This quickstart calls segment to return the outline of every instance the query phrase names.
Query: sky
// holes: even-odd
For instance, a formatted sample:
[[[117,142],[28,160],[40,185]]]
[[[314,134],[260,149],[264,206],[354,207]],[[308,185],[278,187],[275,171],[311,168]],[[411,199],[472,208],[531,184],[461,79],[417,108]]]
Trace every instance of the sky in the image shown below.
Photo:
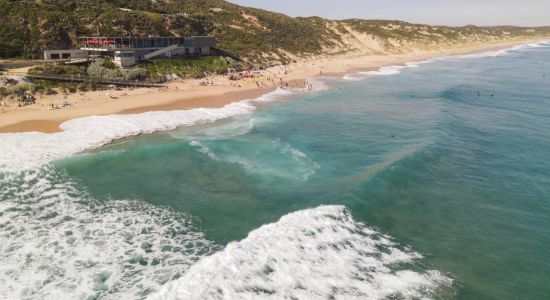
[[[319,16],[332,19],[361,18],[366,19],[390,19],[435,25],[446,25],[459,26],[471,24],[483,26],[496,25],[543,26],[550,26],[550,0],[229,0],[231,2],[246,6],[255,7],[283,13],[292,16]]]

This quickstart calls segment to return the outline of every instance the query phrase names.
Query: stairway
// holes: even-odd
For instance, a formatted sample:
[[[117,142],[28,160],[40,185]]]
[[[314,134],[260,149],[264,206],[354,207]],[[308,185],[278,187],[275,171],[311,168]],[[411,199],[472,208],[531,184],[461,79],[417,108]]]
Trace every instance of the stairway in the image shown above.
[[[150,53],[144,56],[143,58],[146,60],[150,59],[155,57],[166,53],[176,49],[179,46],[176,44],[158,50]]]

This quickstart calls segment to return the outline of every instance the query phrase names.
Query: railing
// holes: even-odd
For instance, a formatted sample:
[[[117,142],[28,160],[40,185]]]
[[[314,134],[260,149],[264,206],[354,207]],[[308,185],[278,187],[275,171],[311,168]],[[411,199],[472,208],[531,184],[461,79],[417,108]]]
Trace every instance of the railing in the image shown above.
[[[113,51],[117,49],[123,49],[118,47],[114,45],[104,46],[95,46],[97,45],[91,46],[87,45],[84,45],[78,49],[92,51]]]
[[[92,82],[100,84],[115,85],[119,86],[138,87],[165,87],[165,85],[145,82],[141,81],[121,80],[116,80],[100,78],[92,77],[88,76],[68,75],[53,75],[47,74],[39,75],[35,75],[20,73],[11,73],[9,74],[25,76],[32,79],[45,80],[59,81],[72,82]]]

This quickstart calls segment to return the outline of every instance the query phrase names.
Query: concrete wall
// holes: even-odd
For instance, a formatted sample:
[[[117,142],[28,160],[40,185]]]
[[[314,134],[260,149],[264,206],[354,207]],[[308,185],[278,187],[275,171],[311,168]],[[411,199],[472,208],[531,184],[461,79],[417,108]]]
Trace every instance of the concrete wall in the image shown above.
[[[85,59],[89,58],[89,54],[88,51],[71,49],[67,49],[63,50],[45,50],[44,53],[44,59],[47,60],[52,60],[73,59]]]
[[[136,55],[135,51],[116,51],[114,55],[114,60],[113,58],[114,63],[120,67],[130,67],[136,64]]]
[[[136,64],[136,60],[135,57],[130,58],[126,57],[115,57],[113,60],[114,63],[120,67],[124,67],[122,68],[134,66]]]

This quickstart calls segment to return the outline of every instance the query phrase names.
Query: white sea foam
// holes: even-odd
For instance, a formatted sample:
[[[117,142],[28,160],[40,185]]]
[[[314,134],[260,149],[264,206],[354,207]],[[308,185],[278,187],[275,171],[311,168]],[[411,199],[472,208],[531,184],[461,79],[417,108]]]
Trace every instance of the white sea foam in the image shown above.
[[[46,168],[36,171],[25,171],[16,175],[10,174],[0,180],[0,299],[140,299],[157,290],[165,283],[177,277],[201,257],[219,249],[193,227],[190,217],[138,201],[110,201],[100,203],[92,199],[64,174]]]
[[[544,48],[550,46],[548,43],[549,42],[542,42],[538,43],[534,43],[525,45],[525,48]]]
[[[400,73],[402,69],[406,67],[407,66],[392,65],[388,65],[390,66],[384,66],[380,68],[381,69],[375,71],[359,72],[357,73],[364,75],[391,75],[395,75]]]
[[[218,120],[248,114],[256,109],[254,102],[268,102],[283,96],[293,94],[289,91],[280,89],[252,100],[246,100],[229,104],[221,108],[204,108],[176,111],[156,111],[130,115],[91,116],[67,121],[60,126],[63,131],[58,133],[48,134],[35,132],[23,133],[8,133],[0,134],[0,148],[3,152],[0,156],[0,171],[16,171],[35,168],[46,163],[99,147],[121,138],[143,134],[149,134],[157,131],[172,130],[180,127],[211,123]]]
[[[342,77],[343,80],[352,81],[358,81],[362,79],[362,78],[356,75],[352,74],[347,74]]]
[[[400,74],[402,69],[406,68],[406,66],[390,65],[388,66],[384,66],[378,69],[379,70],[367,71],[360,71],[353,74],[347,74],[342,77],[343,80],[350,81],[359,81],[365,78],[365,77],[376,76],[387,76]]]
[[[403,65],[391,65],[385,66],[373,71],[361,71],[354,74],[347,74],[342,77],[342,79],[350,81],[357,81],[370,76],[387,76],[400,74],[404,69],[415,68],[421,65],[443,60],[451,60],[492,57],[496,57],[512,53],[523,49],[547,47],[550,46],[549,42],[529,43],[518,45],[505,49],[470,54],[446,56],[440,56],[421,61],[408,62]]]
[[[320,169],[320,165],[314,161],[303,152],[279,140],[257,140],[253,138],[250,140],[246,139],[213,149],[208,146],[208,139],[191,141],[190,145],[196,147],[197,151],[206,155],[212,159],[240,165],[246,172],[257,175],[273,178],[287,179],[293,181],[306,181]],[[254,154],[246,151],[251,148],[246,146],[252,143],[255,145],[254,150]],[[267,161],[265,157],[271,157]]]
[[[347,210],[341,206],[323,206],[316,208],[295,212],[282,217],[278,222],[266,225],[250,233],[247,238],[239,242],[230,243],[224,250],[203,259],[194,265],[179,279],[169,283],[157,294],[150,298],[156,300],[183,299],[341,299],[424,299],[433,297],[435,291],[443,287],[447,289],[452,285],[452,280],[437,271],[422,271],[413,264],[422,257],[413,251],[401,248],[388,237],[354,220]]]
[[[297,164],[299,169],[292,170],[293,176],[295,176],[297,180],[306,181],[313,175],[321,168],[320,164],[311,159],[308,155],[298,149],[294,148],[290,144],[281,142],[280,140],[273,141],[273,146],[275,149],[279,149],[280,153],[284,156],[291,159],[294,163],[291,165]]]
[[[388,76],[400,74],[404,69],[417,68],[423,64],[427,64],[433,62],[437,60],[437,58],[432,58],[434,59],[430,59],[419,61],[414,61],[408,62],[402,65],[390,65],[381,67],[377,70],[371,71],[361,71],[354,74],[347,74],[343,76],[343,80],[350,80],[357,81],[369,76]]]
[[[330,89],[330,88],[326,83],[326,78],[322,77],[312,77],[307,80],[312,86],[312,91],[309,92],[319,92],[324,91]]]
[[[492,58],[504,55],[513,53],[520,50],[532,48],[544,47],[545,42],[539,42],[537,43],[527,43],[514,46],[509,48],[492,51],[468,54],[463,55],[449,56],[444,57],[447,59],[454,59],[475,58],[483,58],[487,57]]]
[[[342,77],[344,80],[355,81],[361,80],[366,77],[375,76],[388,76],[400,74],[404,69],[414,68],[418,68],[422,64],[433,62],[435,60],[431,59],[430,60],[420,61],[416,61],[408,62],[403,65],[390,65],[381,67],[377,70],[369,71],[361,71],[354,74],[347,74]]]
[[[198,126],[194,128],[183,128],[179,130],[170,131],[170,135],[175,138],[192,141],[199,140],[217,140],[240,136],[251,132],[257,124],[259,118],[253,115],[246,115],[237,117],[231,119],[226,122],[221,122],[213,126],[209,125],[203,126]]]
[[[467,54],[462,55],[448,56],[444,57],[444,59],[461,59],[476,58],[495,57],[503,55],[509,53],[512,49],[513,48],[509,49],[504,49],[493,51],[484,52]]]
[[[265,94],[255,99],[247,100],[246,101],[246,102],[253,103],[259,103],[272,102],[285,97],[288,96],[292,95],[295,93],[293,91],[281,88],[277,88],[276,90],[270,93]]]
[[[221,159],[217,157],[215,153],[214,153],[205,145],[199,141],[191,141],[190,144],[191,145],[198,148],[198,151],[208,156],[212,159],[217,160],[221,160]]]

